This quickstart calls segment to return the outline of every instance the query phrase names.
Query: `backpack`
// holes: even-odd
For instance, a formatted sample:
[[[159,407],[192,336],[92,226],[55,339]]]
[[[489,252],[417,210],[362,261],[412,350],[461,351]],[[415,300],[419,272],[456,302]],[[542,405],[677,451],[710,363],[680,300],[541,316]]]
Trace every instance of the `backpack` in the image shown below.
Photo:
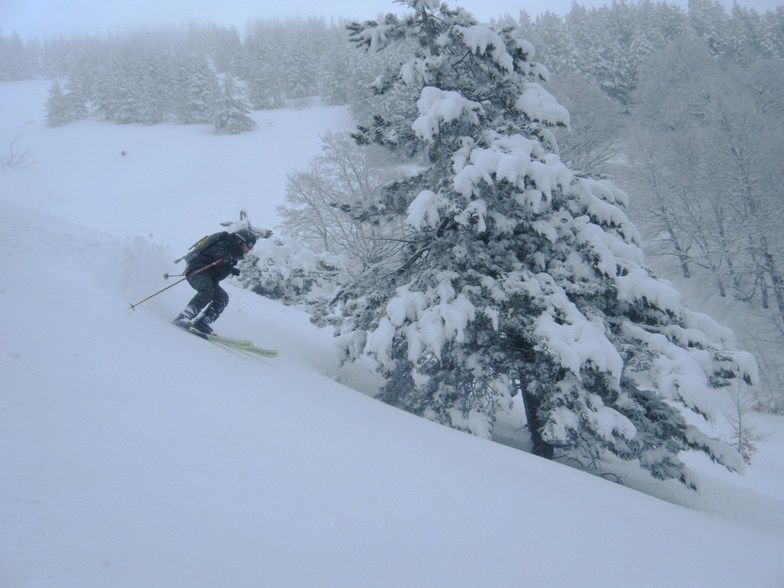
[[[230,234],[224,230],[223,232],[215,233],[211,235],[206,235],[195,243],[189,248],[189,252],[182,257],[174,261],[174,263],[178,263],[184,259],[186,264],[190,264],[205,249],[215,243],[227,237]]]

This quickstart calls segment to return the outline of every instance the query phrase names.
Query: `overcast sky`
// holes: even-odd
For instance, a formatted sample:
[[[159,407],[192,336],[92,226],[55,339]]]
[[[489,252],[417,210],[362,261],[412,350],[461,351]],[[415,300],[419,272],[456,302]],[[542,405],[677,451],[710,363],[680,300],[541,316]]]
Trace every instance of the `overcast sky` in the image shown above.
[[[128,28],[194,21],[236,26],[241,34],[246,20],[267,17],[306,16],[308,15],[365,20],[387,12],[403,12],[402,6],[390,0],[135,0],[0,0],[0,32],[7,35],[16,30],[23,38],[48,36],[63,33],[104,33]],[[569,11],[571,0],[447,0],[450,6],[462,6],[483,22],[506,13],[517,16],[521,9],[534,16],[545,10],[563,14]],[[754,8],[762,12],[784,4],[784,0],[739,0],[742,6]],[[579,4],[590,7],[609,4],[611,0],[579,0]],[[686,8],[687,0],[669,0],[671,4]],[[721,0],[729,8],[733,0]]]

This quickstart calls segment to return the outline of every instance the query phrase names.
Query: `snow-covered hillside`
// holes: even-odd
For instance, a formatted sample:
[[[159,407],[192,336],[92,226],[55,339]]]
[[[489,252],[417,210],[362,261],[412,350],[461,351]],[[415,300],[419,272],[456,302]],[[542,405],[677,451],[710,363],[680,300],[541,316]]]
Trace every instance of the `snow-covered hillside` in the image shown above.
[[[279,359],[256,358],[191,337],[167,324],[192,294],[183,283],[130,312],[128,305],[167,285],[161,275],[179,268],[170,263],[193,241],[246,208],[256,225],[275,225],[274,207],[283,200],[286,173],[304,167],[319,148],[318,133],[352,126],[344,109],[316,105],[304,110],[254,113],[258,130],[239,136],[214,136],[206,126],[113,126],[95,119],[52,130],[43,126],[46,83],[0,83],[0,154],[13,142],[32,156],[27,167],[0,170],[0,319],[5,335],[0,342],[0,584],[3,588],[274,587],[650,586],[775,588],[784,582],[784,421],[756,416],[759,430],[771,433],[743,478],[694,459],[704,486],[697,494],[674,483],[636,482],[645,493],[430,423],[371,399],[375,377],[361,368],[338,368],[332,355],[330,333],[314,328],[303,313],[228,285],[232,302],[215,327],[222,333],[280,349]]]

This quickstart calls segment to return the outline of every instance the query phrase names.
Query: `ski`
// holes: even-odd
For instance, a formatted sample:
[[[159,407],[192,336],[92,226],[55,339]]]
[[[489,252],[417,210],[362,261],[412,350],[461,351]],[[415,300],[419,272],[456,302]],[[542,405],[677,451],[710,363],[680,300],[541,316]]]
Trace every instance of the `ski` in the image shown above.
[[[266,349],[255,346],[252,342],[237,340],[217,335],[198,333],[198,336],[202,336],[208,340],[222,345],[251,353],[257,355],[269,358],[274,358],[278,356],[278,351],[276,350]]]
[[[253,342],[249,340],[240,340],[221,336],[216,333],[206,334],[194,329],[188,328],[187,331],[193,334],[212,341],[229,345],[240,347],[248,347],[253,346]]]
[[[277,350],[268,349],[262,348],[261,348],[254,345],[242,348],[238,348],[244,351],[257,355],[268,358],[276,358],[279,354]]]
[[[278,356],[278,350],[266,349],[255,346],[252,341],[235,339],[218,335],[214,333],[204,333],[189,327],[182,327],[175,325],[179,328],[194,335],[207,340],[233,348],[251,353],[257,355],[269,358],[274,358]]]

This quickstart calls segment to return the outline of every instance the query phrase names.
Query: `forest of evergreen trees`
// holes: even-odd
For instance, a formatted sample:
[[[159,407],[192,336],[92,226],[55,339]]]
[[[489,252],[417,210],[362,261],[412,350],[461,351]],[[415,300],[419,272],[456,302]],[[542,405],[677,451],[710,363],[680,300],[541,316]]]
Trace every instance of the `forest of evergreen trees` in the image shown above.
[[[784,233],[784,200],[780,187],[784,156],[784,7],[765,14],[736,6],[728,13],[717,0],[690,0],[687,11],[663,2],[617,2],[589,10],[575,3],[567,15],[500,15],[494,26],[516,42],[537,80],[569,111],[570,122],[525,129],[554,150],[578,178],[609,179],[629,193],[629,215],[642,232],[645,251],[661,272],[706,283],[718,296],[742,303],[748,328],[740,343],[756,355],[762,375],[755,402],[758,409],[784,413]],[[0,82],[46,77],[52,80],[47,107],[48,123],[54,127],[97,114],[114,123],[209,123],[221,134],[252,130],[248,111],[289,106],[318,95],[326,104],[349,106],[360,127],[359,143],[411,148],[405,158],[431,156],[436,147],[423,148],[411,132],[415,85],[400,84],[383,73],[411,61],[420,49],[414,41],[386,44],[383,51],[360,51],[348,41],[363,45],[360,26],[306,19],[249,22],[241,36],[234,28],[200,24],[120,34],[27,41],[0,33]],[[402,222],[379,214],[380,195],[390,182],[410,191],[414,181],[396,174],[388,159],[343,137],[330,136],[317,166],[290,177],[287,205],[281,209],[289,234],[316,250],[345,256],[353,279],[378,266],[376,261],[405,255],[394,248],[425,237],[400,236]],[[418,411],[437,410],[391,386],[386,393],[393,402]],[[388,368],[391,381],[412,382],[403,359]],[[340,177],[339,169],[349,160],[363,179]],[[509,332],[532,356],[539,352],[523,340],[523,325],[518,332]],[[321,206],[328,224],[314,223],[308,213]],[[314,187],[329,185],[334,193],[317,201]],[[422,263],[422,253],[414,254],[406,271]],[[486,80],[469,91],[481,92],[493,85]],[[467,80],[457,79],[451,86],[468,88]],[[607,232],[625,229],[608,221]],[[449,396],[444,387],[430,392]],[[455,22],[471,22],[463,16],[454,16]]]
[[[62,80],[74,110],[65,119],[82,116],[78,104],[85,104],[114,121],[153,124],[160,121],[203,122],[204,99],[222,93],[215,76],[232,77],[241,82],[242,99],[250,109],[276,108],[291,100],[318,95],[329,104],[361,104],[369,83],[383,67],[378,56],[359,54],[348,47],[345,23],[325,23],[323,19],[304,18],[284,20],[248,22],[241,36],[234,27],[199,24],[122,33],[23,40],[17,33],[0,30],[0,82],[43,77]],[[728,14],[717,0],[690,0],[688,11],[666,3],[647,0],[636,2],[614,2],[599,9],[585,9],[577,2],[564,17],[547,11],[533,20],[524,10],[517,15],[499,15],[498,23],[516,27],[537,48],[537,59],[559,78],[576,73],[622,106],[627,115],[633,108],[642,64],[677,39],[695,38],[705,45],[710,54],[739,64],[784,58],[784,8],[762,13],[737,6]]]

